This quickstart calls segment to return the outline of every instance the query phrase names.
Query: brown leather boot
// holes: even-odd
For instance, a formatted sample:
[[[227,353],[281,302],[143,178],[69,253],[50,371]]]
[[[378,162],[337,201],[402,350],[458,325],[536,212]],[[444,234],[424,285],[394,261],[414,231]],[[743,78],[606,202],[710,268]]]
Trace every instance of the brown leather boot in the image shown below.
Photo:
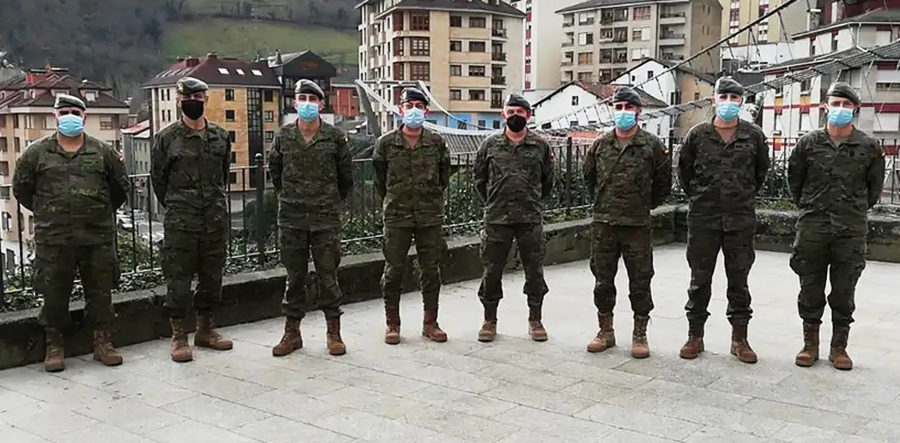
[[[615,337],[613,323],[613,313],[598,313],[599,331],[596,336],[587,346],[587,351],[593,353],[602,352],[607,349],[615,346]]]
[[[284,334],[279,343],[272,350],[273,356],[279,357],[289,355],[294,351],[303,348],[303,343],[300,329],[301,319],[296,317],[287,317],[285,321]]]
[[[819,325],[804,322],[803,325],[804,347],[798,354],[795,359],[795,365],[803,367],[812,367],[819,358]]]
[[[46,341],[46,345],[44,367],[45,372],[59,372],[65,370],[64,355],[64,338],[62,332],[59,328],[48,327],[45,329]]]
[[[346,352],[346,347],[342,340],[340,333],[340,317],[334,317],[327,320],[327,347],[330,355],[337,356],[344,355]]]
[[[646,332],[650,317],[646,316],[634,315],[634,325],[632,341],[632,358],[645,358],[649,357],[650,352],[647,340]]]
[[[232,350],[233,346],[232,340],[222,335],[215,330],[214,318],[212,313],[201,313],[197,315],[197,328],[194,337],[194,346],[201,347],[222,351]]]
[[[185,330],[185,320],[181,319],[171,318],[170,321],[172,331],[171,350],[170,352],[172,360],[180,363],[189,362],[193,360],[191,349],[189,345],[187,333]]]
[[[704,351],[704,343],[703,339],[704,335],[704,324],[692,323],[689,326],[689,335],[687,340],[680,350],[680,357],[684,359],[694,359],[698,357],[700,353]]]
[[[424,317],[422,335],[433,341],[441,343],[446,342],[448,338],[446,333],[439,327],[437,320],[438,312],[436,308],[432,310],[425,310]]]
[[[106,366],[117,366],[123,364],[123,358],[114,347],[111,340],[111,330],[106,326],[99,326],[94,330],[93,337],[93,359],[100,362]]]
[[[484,306],[484,322],[478,334],[478,341],[483,342],[493,342],[497,334],[497,306]]]
[[[757,362],[757,354],[753,351],[748,342],[747,337],[748,325],[744,324],[745,325],[732,325],[732,331],[731,354],[737,357],[739,361],[752,364]]]
[[[529,316],[529,334],[532,338],[532,340],[540,342],[547,341],[548,337],[547,332],[541,322],[542,314],[541,306],[531,306]]]
[[[384,340],[386,344],[393,345],[399,344],[401,342],[400,327],[401,321],[400,316],[399,307],[385,307],[386,319],[386,331]]]
[[[846,351],[849,335],[850,328],[846,326],[834,326],[829,359],[832,363],[835,369],[844,370],[851,370],[853,367],[853,363]]]

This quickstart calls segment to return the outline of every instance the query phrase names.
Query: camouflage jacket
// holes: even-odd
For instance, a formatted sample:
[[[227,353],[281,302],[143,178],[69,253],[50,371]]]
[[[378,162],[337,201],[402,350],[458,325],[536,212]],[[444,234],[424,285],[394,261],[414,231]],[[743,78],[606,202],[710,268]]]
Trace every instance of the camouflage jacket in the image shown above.
[[[269,170],[279,200],[278,221],[280,227],[314,231],[340,227],[341,202],[349,196],[353,186],[352,162],[345,133],[323,121],[318,132],[309,143],[305,141],[296,121],[282,127],[276,134],[269,152]]]
[[[756,195],[765,182],[770,163],[770,159],[765,135],[759,127],[746,121],[740,121],[732,140],[726,144],[711,122],[700,123],[691,129],[685,139],[678,158],[678,174],[683,189],[690,201],[688,221],[690,227],[731,231],[751,228],[755,226]]]
[[[849,138],[836,146],[825,129],[814,130],[802,137],[792,151],[788,165],[788,180],[793,199],[801,212],[797,227],[815,229],[824,233],[835,233],[851,235],[867,235],[867,211],[877,203],[883,188],[885,169],[884,152],[876,141],[855,127]]]
[[[226,229],[229,223],[227,205],[227,181],[229,176],[231,144],[228,132],[209,121],[205,132],[194,131],[182,122],[178,121],[161,130],[156,136],[151,152],[151,179],[156,197],[166,207],[164,228],[195,232]]]
[[[542,198],[548,197],[552,190],[554,179],[554,168],[551,149],[543,138],[529,131],[524,139],[518,144],[513,144],[503,132],[489,137],[482,144],[476,155],[474,166],[476,188],[485,203],[484,214],[484,222],[488,224],[542,223]]]
[[[381,136],[375,146],[373,154],[374,179],[376,188],[383,199],[383,211],[384,225],[388,227],[403,227],[438,226],[442,224],[444,213],[444,190],[448,187],[450,172],[450,159],[448,149],[442,137],[436,133],[423,129],[416,146],[411,149],[406,147],[401,128]]]
[[[594,196],[593,217],[594,221],[624,226],[645,226],[650,224],[650,210],[660,205],[671,193],[672,179],[671,163],[666,149],[657,137],[641,129],[629,140],[625,149],[621,149],[614,129],[597,138],[587,152],[583,168],[583,175],[589,194]]]
[[[35,142],[25,149],[16,166],[13,179],[13,194],[21,205],[34,213],[34,237],[37,244],[83,246],[112,242],[117,237],[114,211],[126,201],[130,188],[130,184],[120,157],[111,146],[85,134],[83,146],[77,151],[68,152],[59,147],[55,133]]]

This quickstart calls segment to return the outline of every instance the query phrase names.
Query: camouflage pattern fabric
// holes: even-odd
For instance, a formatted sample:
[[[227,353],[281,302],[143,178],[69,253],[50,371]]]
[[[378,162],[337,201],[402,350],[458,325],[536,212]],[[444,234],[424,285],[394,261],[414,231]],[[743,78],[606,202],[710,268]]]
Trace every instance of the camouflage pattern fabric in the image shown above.
[[[689,300],[686,305],[687,317],[690,323],[703,325],[709,316],[708,307],[711,297],[711,284],[719,252],[723,253],[728,284],[726,294],[728,302],[726,316],[732,325],[747,325],[752,316],[751,299],[748,283],[748,277],[755,259],[755,228],[728,231],[690,227],[688,232],[687,257],[691,270],[691,282],[688,291]]]
[[[436,133],[423,129],[416,146],[409,149],[404,139],[401,127],[382,136],[375,145],[373,156],[374,180],[375,186],[383,200],[383,219],[385,227],[409,228],[416,227],[442,226],[444,214],[444,192],[448,186],[450,175],[450,159],[448,149],[442,137]]]
[[[340,229],[332,229],[309,231],[282,227],[280,231],[281,257],[287,272],[286,290],[282,304],[282,313],[288,317],[303,318],[311,305],[307,292],[306,279],[308,272],[310,252],[314,263],[318,293],[318,306],[323,312],[326,319],[338,317],[343,313],[340,307],[344,298],[337,279],[337,270],[341,262],[342,252],[340,246]]]
[[[326,230],[340,227],[341,202],[349,196],[353,186],[352,163],[345,134],[335,127],[323,122],[317,134],[307,143],[299,130],[298,123],[294,122],[284,126],[277,132],[268,155],[270,175],[279,199],[278,221],[279,227],[310,231]]]
[[[167,284],[167,290],[164,305],[171,318],[185,318],[190,312],[192,305],[198,313],[208,313],[218,306],[221,300],[223,271],[226,262],[227,232],[217,226],[210,226],[207,230],[200,232],[175,229],[165,226],[164,231],[164,238],[161,250],[162,268]],[[191,293],[191,284],[195,274],[198,279],[196,291]]]
[[[554,179],[554,167],[550,148],[546,141],[538,135],[529,131],[524,139],[515,145],[503,132],[485,139],[477,153],[474,164],[474,171],[476,188],[485,202],[484,215],[484,224],[542,224],[542,198],[548,197],[552,190]]]
[[[543,263],[546,252],[542,225],[538,223],[528,224],[524,223],[514,224],[495,224],[485,223],[481,238],[481,254],[484,270],[483,277],[478,292],[479,298],[484,306],[496,306],[503,297],[502,276],[513,241],[516,241],[525,275],[525,282],[523,291],[527,297],[529,307],[540,307],[549,289],[544,278]]]
[[[657,137],[641,129],[627,141],[627,146],[622,150],[615,131],[609,131],[595,141],[586,153],[583,169],[583,175],[589,194],[594,197],[593,214],[594,221],[607,223],[618,226],[644,226],[650,224],[650,211],[664,202],[671,192],[672,180],[671,162],[668,157],[668,152]]]
[[[55,133],[35,142],[26,148],[17,162],[13,179],[13,194],[22,206],[34,213],[34,240],[37,245],[84,246],[106,244],[116,239],[115,210],[125,202],[130,189],[130,184],[122,161],[116,151],[104,142],[85,134],[83,146],[78,151],[68,152],[59,146]]]
[[[439,296],[441,285],[441,261],[446,251],[446,243],[442,235],[442,229],[440,225],[413,228],[401,227],[385,227],[383,252],[385,257],[385,266],[381,284],[385,307],[395,307],[399,306],[403,280],[406,270],[408,252],[410,248],[412,240],[415,239],[416,251],[420,274],[419,280],[425,310],[438,310]]]
[[[46,327],[63,327],[70,323],[69,304],[77,269],[84,290],[85,306],[85,321],[90,324],[99,325],[110,325],[116,317],[111,298],[111,292],[116,285],[119,273],[119,267],[113,242],[85,246],[51,245],[40,243],[36,244],[34,259],[34,279],[33,286],[36,294],[44,300],[39,317],[40,324]]]
[[[855,310],[855,287],[866,265],[865,255],[867,251],[866,237],[862,236],[850,236],[825,234],[812,229],[801,229],[797,231],[790,261],[791,268],[800,278],[800,292],[798,298],[798,313],[805,323],[820,324],[826,305],[825,285],[830,276],[831,291],[827,298],[827,303],[832,309],[832,321],[835,326],[848,326],[854,321],[852,316]]]
[[[616,303],[616,291],[615,282],[620,256],[624,261],[629,279],[629,297],[634,315],[647,316],[654,308],[651,292],[651,280],[654,275],[652,249],[652,238],[650,225],[636,226],[621,226],[595,221],[591,226],[591,251],[590,268],[595,278],[594,303],[599,313],[603,314],[612,313]]]

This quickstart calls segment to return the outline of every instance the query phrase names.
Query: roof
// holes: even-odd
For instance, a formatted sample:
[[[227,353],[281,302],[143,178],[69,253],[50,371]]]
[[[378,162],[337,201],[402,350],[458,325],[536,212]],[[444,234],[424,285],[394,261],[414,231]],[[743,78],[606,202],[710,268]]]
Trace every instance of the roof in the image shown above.
[[[474,11],[505,15],[524,18],[526,14],[502,0],[496,0],[496,4],[492,4],[484,0],[400,0],[398,3],[382,12],[378,15],[383,15],[395,9],[430,9],[447,10]],[[365,0],[356,5],[357,9],[375,0]]]
[[[796,38],[808,35],[817,34],[827,30],[840,28],[852,24],[892,24],[900,22],[900,8],[894,8],[890,9],[876,9],[856,16],[850,17],[806,31],[798,32],[791,37]]]
[[[691,0],[688,0],[617,0],[588,0],[556,11],[557,14],[567,13],[601,8],[615,6],[630,5],[634,5],[646,3],[674,3],[687,2]]]
[[[311,51],[307,50],[301,52],[282,54],[277,50],[275,55],[267,57],[266,61],[269,67],[273,69],[277,75],[289,77],[310,78],[334,78],[337,74],[337,70],[333,64]]]
[[[159,86],[174,86],[179,79],[186,76],[194,77],[205,82],[211,86],[238,86],[268,88],[282,88],[276,73],[268,65],[266,61],[255,62],[228,58],[220,58],[213,53],[205,58],[200,59],[196,58],[181,59],[161,72],[142,86],[144,88]]]
[[[571,86],[576,86],[594,95],[599,99],[604,100],[614,95],[619,86],[607,84],[587,83],[572,81],[561,86],[551,93],[534,104],[534,108]],[[645,107],[656,108],[663,108],[668,106],[666,103],[656,98],[639,88],[632,88],[640,95]]]
[[[801,58],[797,58],[784,62],[767,66],[761,69],[760,72],[765,73],[773,71],[788,69],[805,66],[811,64],[816,64],[830,61],[835,58],[844,58],[862,53],[863,51],[855,47],[842,51],[815,55]]]
[[[121,130],[122,134],[138,134],[147,130],[150,128],[150,120],[145,120],[131,127]]]
[[[639,64],[624,72],[622,76],[630,73],[639,67],[651,61],[655,62],[664,67],[669,68],[674,68],[674,70],[685,74],[693,76],[701,80],[711,84],[715,84],[716,78],[714,75],[700,72],[683,65],[678,65],[678,62],[646,57]]]
[[[127,104],[113,96],[112,88],[107,85],[87,80],[80,80],[63,72],[38,72],[32,71],[0,83],[0,90],[5,91],[5,98],[0,99],[0,108],[11,107],[53,107],[55,103],[55,93],[64,93],[78,97],[85,98],[88,108],[128,108]],[[96,100],[86,100],[86,95],[88,91],[96,92]]]

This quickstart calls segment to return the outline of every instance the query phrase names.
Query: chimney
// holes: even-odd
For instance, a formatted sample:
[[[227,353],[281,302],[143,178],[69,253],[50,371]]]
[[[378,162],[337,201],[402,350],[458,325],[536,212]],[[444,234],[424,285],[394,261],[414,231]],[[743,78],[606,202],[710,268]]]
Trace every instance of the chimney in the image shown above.
[[[33,85],[47,79],[48,77],[48,71],[45,69],[29,69],[26,73],[26,84]]]
[[[283,65],[283,59],[280,50],[276,50],[276,58],[275,62],[276,66],[280,66]]]
[[[194,67],[198,65],[199,65],[199,59],[194,57],[190,57],[185,60],[186,66],[189,67]]]

